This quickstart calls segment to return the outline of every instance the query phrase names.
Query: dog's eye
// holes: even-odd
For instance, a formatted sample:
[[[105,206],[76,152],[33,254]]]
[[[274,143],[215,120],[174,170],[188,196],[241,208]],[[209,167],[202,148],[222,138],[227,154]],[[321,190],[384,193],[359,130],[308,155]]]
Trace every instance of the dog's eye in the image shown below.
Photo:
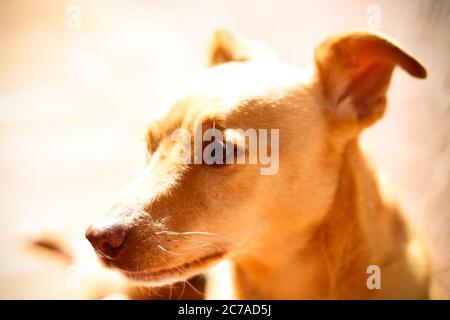
[[[206,143],[203,149],[203,162],[209,165],[221,165],[226,163],[226,159],[227,155],[226,147],[224,142],[220,140],[213,140],[212,142]]]
[[[212,141],[207,148],[209,149],[204,149],[203,159],[205,163],[211,165],[222,166],[228,164],[232,164],[236,163],[237,159],[245,154],[237,145],[230,142],[218,141]]]
[[[244,148],[235,143],[229,142],[227,142],[228,145],[224,147],[224,160],[223,160],[225,164],[229,164],[244,163],[246,154],[245,147]]]
[[[234,163],[234,159],[237,149],[236,145],[229,143],[222,143],[223,151],[223,163],[225,164],[229,164]]]

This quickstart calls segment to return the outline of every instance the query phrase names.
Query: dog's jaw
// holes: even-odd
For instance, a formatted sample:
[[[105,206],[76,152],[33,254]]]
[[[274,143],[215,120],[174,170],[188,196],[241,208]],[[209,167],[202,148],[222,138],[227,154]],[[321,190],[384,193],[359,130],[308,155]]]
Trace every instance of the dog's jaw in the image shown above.
[[[123,274],[130,280],[140,285],[149,286],[160,286],[186,280],[194,276],[199,274],[222,260],[226,254],[225,252],[217,252],[215,253],[209,254],[174,267],[165,268],[161,268],[157,270],[129,271],[122,271]]]

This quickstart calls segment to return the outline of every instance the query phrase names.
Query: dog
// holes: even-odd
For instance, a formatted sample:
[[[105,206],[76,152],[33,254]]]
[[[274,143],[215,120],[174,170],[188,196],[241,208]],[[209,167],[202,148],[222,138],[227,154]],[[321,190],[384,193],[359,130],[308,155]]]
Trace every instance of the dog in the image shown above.
[[[314,63],[305,71],[282,63],[263,45],[223,30],[215,33],[210,52],[208,67],[183,89],[160,115],[151,121],[147,134],[149,161],[143,174],[112,206],[103,219],[92,224],[85,233],[104,266],[117,269],[133,282],[148,286],[159,286],[184,280],[203,272],[222,261],[227,261],[227,268],[215,273],[230,286],[230,290],[207,289],[206,298],[261,299],[427,299],[430,264],[425,246],[392,199],[384,192],[376,173],[359,146],[359,134],[382,117],[386,107],[386,95],[394,68],[399,66],[413,77],[426,78],[426,70],[414,57],[385,35],[367,31],[356,31],[331,37],[316,48]],[[252,150],[245,144],[251,139],[245,133],[252,129],[271,131],[271,139],[258,142],[259,153],[265,147],[277,166],[269,175],[261,172],[268,164],[261,161],[236,163],[216,160],[230,157],[250,160]],[[200,141],[194,148],[189,144],[199,128],[221,133]],[[191,134],[186,140],[173,133],[179,129]],[[206,153],[205,148],[215,160],[197,159]],[[208,278],[208,284],[225,283],[218,278]],[[226,290],[227,297],[215,295]]]

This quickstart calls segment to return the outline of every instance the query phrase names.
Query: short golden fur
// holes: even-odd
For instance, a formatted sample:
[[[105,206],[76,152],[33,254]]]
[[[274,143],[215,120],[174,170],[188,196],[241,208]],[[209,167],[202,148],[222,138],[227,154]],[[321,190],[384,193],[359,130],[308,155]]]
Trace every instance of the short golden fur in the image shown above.
[[[125,239],[114,259],[100,257],[106,265],[117,268],[131,279],[155,286],[182,280],[204,271],[219,261],[227,258],[231,264],[232,298],[249,299],[335,299],[428,298],[428,260],[422,245],[396,207],[385,200],[375,177],[359,147],[358,134],[382,116],[386,105],[386,93],[394,67],[398,65],[415,77],[426,78],[426,71],[417,60],[384,35],[361,31],[341,35],[331,38],[316,49],[314,63],[310,70],[302,71],[279,62],[272,53],[261,45],[223,31],[217,31],[212,45],[208,69],[193,80],[174,100],[169,109],[150,126],[148,136],[150,156],[149,164],[143,176],[111,209],[106,220],[92,225],[87,234],[91,241],[102,230],[119,225],[126,233]],[[194,121],[201,121],[207,126],[214,124],[226,129],[243,128],[280,128],[280,169],[275,176],[260,176],[257,165],[183,165],[176,161],[179,154],[179,143],[170,138],[176,128],[193,129]],[[368,290],[366,268],[375,264],[381,268],[381,289]],[[211,293],[220,291],[209,288],[209,298],[221,298]]]

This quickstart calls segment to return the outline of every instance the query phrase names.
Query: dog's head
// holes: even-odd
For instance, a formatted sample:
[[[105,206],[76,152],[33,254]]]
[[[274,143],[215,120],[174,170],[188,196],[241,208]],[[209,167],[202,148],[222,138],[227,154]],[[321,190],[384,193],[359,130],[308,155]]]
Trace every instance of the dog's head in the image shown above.
[[[386,106],[386,93],[394,67],[398,65],[415,77],[424,78],[427,72],[412,56],[386,37],[374,33],[356,32],[333,37],[317,48],[313,68],[305,72],[281,63],[265,48],[258,44],[221,31],[216,33],[211,50],[209,67],[189,84],[177,97],[165,113],[151,124],[148,131],[149,163],[142,175],[112,207],[105,219],[92,225],[86,234],[104,264],[118,268],[131,278],[157,284],[186,279],[226,256],[231,258],[249,254],[276,237],[292,234],[319,220],[330,204],[336,184],[341,153],[346,144],[357,137],[360,131],[381,117]]]

